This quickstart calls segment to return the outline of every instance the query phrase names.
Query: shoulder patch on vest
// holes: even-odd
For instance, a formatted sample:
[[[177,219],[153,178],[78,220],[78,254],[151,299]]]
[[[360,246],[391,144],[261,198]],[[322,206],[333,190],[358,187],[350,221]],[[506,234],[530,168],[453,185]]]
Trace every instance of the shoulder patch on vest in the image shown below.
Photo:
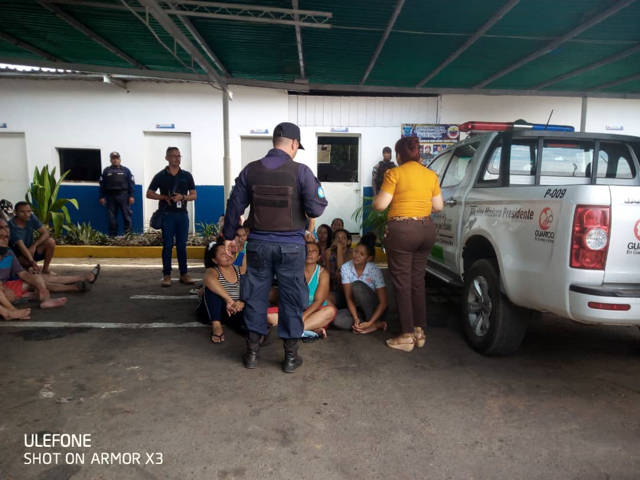
[[[322,186],[319,186],[317,190],[317,194],[319,198],[325,198],[325,194],[323,189]]]

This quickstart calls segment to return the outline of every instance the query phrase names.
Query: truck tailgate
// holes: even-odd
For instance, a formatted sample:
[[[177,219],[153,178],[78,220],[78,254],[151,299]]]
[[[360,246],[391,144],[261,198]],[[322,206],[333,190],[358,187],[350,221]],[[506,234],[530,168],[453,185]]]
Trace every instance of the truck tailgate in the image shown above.
[[[604,279],[604,283],[640,284],[640,187],[634,186],[611,185],[611,226],[609,244]]]

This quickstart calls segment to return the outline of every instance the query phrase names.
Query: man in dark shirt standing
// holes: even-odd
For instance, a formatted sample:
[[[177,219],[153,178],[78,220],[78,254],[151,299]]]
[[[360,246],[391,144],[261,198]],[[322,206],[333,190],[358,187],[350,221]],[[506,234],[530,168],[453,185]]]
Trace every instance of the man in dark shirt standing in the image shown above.
[[[104,169],[100,178],[100,197],[99,201],[102,206],[106,205],[108,211],[109,235],[113,236],[117,235],[118,226],[117,219],[118,210],[122,211],[123,223],[123,228],[125,233],[131,233],[131,206],[134,202],[134,179],[129,169],[121,165],[120,153],[114,151],[110,153],[110,159],[111,165]]]
[[[384,175],[388,169],[398,166],[391,160],[392,152],[391,147],[385,146],[382,151],[383,155],[383,160],[379,161],[374,167],[372,173],[372,184],[374,196],[379,192],[384,179]]]
[[[283,372],[290,373],[303,363],[297,353],[299,340],[303,332],[302,314],[308,303],[308,290],[304,275],[306,251],[304,234],[307,217],[314,218],[322,214],[327,204],[322,186],[315,176],[307,166],[293,161],[299,148],[303,148],[300,142],[300,129],[294,124],[286,122],[279,124],[274,130],[273,147],[264,158],[250,163],[239,173],[227,204],[223,233],[228,254],[231,249],[240,217],[247,205],[251,206],[248,222],[250,230],[246,251],[248,269],[242,285],[241,297],[245,303],[245,321],[248,331],[247,350],[242,360],[246,368],[255,368],[261,339],[267,332],[267,318],[268,298],[274,274],[278,280],[280,294],[278,332],[284,343],[285,356],[282,365]]]
[[[168,166],[155,175],[146,193],[146,198],[158,200],[158,208],[163,211],[162,230],[163,247],[162,251],[163,273],[162,287],[171,287],[171,258],[173,245],[175,236],[175,242],[180,274],[180,282],[189,285],[195,283],[187,273],[187,257],[186,244],[188,236],[189,222],[187,211],[187,202],[196,200],[196,192],[193,178],[190,173],[180,168],[181,158],[180,150],[176,147],[167,147],[165,158],[168,162]],[[155,193],[159,189],[161,193]]]

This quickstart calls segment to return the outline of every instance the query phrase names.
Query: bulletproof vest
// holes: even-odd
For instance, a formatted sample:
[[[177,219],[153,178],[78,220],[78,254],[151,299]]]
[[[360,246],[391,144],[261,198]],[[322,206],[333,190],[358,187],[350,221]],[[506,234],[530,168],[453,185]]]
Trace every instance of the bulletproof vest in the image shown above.
[[[299,164],[289,160],[276,169],[268,169],[259,161],[253,162],[248,169],[248,187],[251,194],[251,207],[248,221],[250,230],[281,232],[304,230],[306,222],[306,218],[304,208],[298,187],[298,172]]]
[[[105,175],[103,177],[103,183],[105,191],[128,190],[128,177],[125,169],[121,168],[108,168]]]

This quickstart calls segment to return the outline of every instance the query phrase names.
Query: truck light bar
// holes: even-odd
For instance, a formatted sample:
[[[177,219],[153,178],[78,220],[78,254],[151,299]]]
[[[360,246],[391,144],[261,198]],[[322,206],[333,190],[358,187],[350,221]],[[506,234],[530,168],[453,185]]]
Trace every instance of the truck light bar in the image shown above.
[[[525,122],[486,122],[470,121],[459,125],[459,130],[463,132],[486,131],[504,131],[518,129],[540,130],[553,131],[574,132],[574,126],[545,124],[533,124]]]

